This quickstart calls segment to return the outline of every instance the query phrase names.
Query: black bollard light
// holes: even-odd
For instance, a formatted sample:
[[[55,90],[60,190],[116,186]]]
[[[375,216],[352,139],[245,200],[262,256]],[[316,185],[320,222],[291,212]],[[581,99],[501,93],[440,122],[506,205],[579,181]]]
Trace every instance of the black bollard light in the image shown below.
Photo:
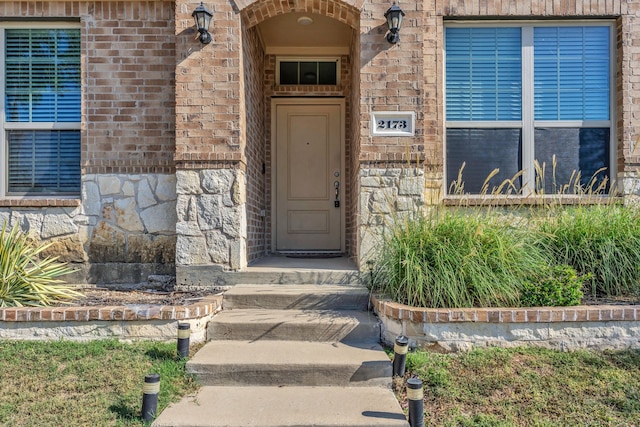
[[[409,404],[408,403],[409,421],[410,427],[424,427],[423,394],[423,382],[418,378],[411,378],[407,380],[406,392]]]
[[[189,358],[190,336],[190,323],[178,323],[177,351],[179,356],[185,358]]]
[[[394,347],[393,370],[393,377],[398,376],[403,377],[405,373],[406,360],[406,356],[408,351],[408,337],[401,335],[396,338]]]
[[[158,396],[160,389],[160,374],[149,374],[145,376],[143,390],[142,415],[143,422],[149,422],[153,420],[157,412],[158,400]]]

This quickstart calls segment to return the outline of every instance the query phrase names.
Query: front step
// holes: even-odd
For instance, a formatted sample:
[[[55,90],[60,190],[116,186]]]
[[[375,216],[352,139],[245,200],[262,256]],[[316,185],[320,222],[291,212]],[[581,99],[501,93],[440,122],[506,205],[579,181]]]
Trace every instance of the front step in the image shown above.
[[[317,286],[305,285],[280,285],[276,286],[254,285],[241,285],[232,288],[224,294],[224,309],[254,309],[258,308],[269,309],[291,309],[302,310],[309,309],[320,310],[324,309],[343,310],[367,310],[369,302],[369,292],[364,286],[334,285],[321,285]]]
[[[379,345],[380,327],[377,317],[368,311],[368,294],[365,288],[352,285],[287,285],[281,282],[276,285],[238,285],[224,294],[223,310],[209,324],[207,332],[208,343],[197,352],[187,364],[187,370],[196,376],[204,386],[195,396],[189,396],[165,409],[154,423],[157,427],[180,426],[265,426],[374,427],[378,426],[401,427],[408,426],[399,404],[390,389],[392,367],[390,360]]]
[[[389,386],[392,372],[389,360],[379,344],[374,343],[368,344],[361,343],[359,347],[338,343],[315,342],[270,341],[242,342],[238,341],[212,341],[205,345],[187,364],[187,371],[196,375],[203,385],[288,385],[321,386],[325,385],[356,386],[368,386],[372,385]]]
[[[391,391],[377,387],[217,387],[205,386],[195,395],[167,408],[154,423],[155,427],[183,426],[200,427],[208,426],[247,427],[257,426],[272,427],[312,426],[319,427],[409,427],[398,403]]]
[[[341,341],[364,341],[379,340],[380,334],[380,326],[376,317],[369,312],[346,310],[285,310],[246,309],[242,310],[224,310],[211,321],[207,329],[207,340],[231,340],[252,341],[263,340],[318,341],[336,342]]]

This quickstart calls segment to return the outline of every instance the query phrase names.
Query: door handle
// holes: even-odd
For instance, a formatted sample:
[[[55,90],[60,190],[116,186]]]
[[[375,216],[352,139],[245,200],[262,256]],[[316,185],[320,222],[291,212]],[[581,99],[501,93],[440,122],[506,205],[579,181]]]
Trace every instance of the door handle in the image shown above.
[[[338,208],[339,206],[340,208],[339,193],[340,182],[336,180],[334,183],[335,192],[335,196],[334,207]]]

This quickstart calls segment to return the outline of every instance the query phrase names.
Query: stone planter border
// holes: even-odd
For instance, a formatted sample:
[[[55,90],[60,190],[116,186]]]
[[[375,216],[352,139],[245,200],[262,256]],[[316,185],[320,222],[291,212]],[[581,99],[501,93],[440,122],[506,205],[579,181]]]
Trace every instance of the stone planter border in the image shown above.
[[[382,321],[382,341],[392,345],[397,335],[409,336],[411,346],[446,352],[455,351],[465,351],[477,346],[498,346],[507,347],[523,345],[534,345],[565,350],[572,350],[581,348],[604,349],[640,348],[640,305],[614,305],[559,307],[510,308],[433,309],[413,307],[396,303],[383,296],[372,295],[372,307]]]
[[[18,308],[0,308],[0,339],[17,339],[32,340],[65,339],[83,341],[97,339],[116,338],[122,340],[150,340],[169,341],[177,338],[177,321],[191,324],[191,343],[203,342],[206,336],[206,324],[222,308],[222,294],[204,298],[195,304],[184,306],[139,305],[84,307],[73,306],[61,307],[33,308],[28,307]]]

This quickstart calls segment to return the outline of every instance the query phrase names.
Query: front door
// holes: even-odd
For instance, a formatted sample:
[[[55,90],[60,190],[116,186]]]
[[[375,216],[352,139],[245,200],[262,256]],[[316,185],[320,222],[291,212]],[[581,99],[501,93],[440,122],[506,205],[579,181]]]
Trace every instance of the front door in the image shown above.
[[[343,137],[342,102],[337,100],[311,104],[305,101],[283,100],[278,103],[277,99],[274,103],[275,113],[275,246],[277,251],[333,251],[338,252],[343,250],[343,164]]]

